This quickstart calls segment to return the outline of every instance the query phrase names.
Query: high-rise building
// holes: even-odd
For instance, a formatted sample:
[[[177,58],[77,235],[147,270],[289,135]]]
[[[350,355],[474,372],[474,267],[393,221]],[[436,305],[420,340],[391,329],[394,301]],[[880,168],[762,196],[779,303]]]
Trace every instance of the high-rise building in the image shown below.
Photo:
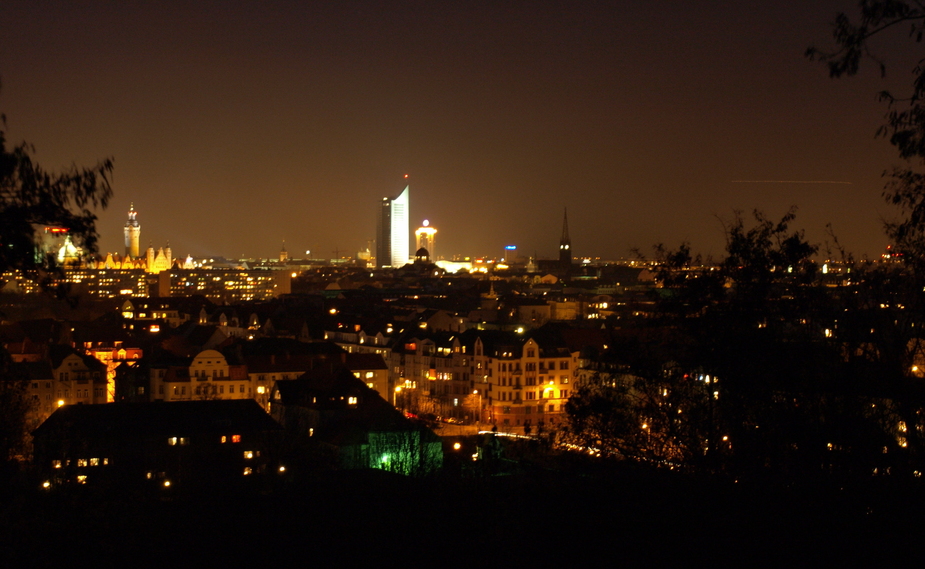
[[[139,244],[140,238],[140,224],[136,219],[137,212],[134,209],[133,204],[130,204],[130,208],[128,214],[128,220],[125,225],[124,229],[125,249],[125,255],[137,260],[140,250]]]
[[[435,237],[437,230],[435,227],[431,226],[428,220],[424,220],[421,227],[420,227],[415,231],[416,243],[416,248],[419,249],[423,248],[428,250],[431,259],[436,259],[435,252]]]
[[[379,212],[377,239],[377,267],[400,267],[405,265],[410,257],[410,238],[409,199],[410,185],[406,185],[403,191],[395,198],[384,197]]]
[[[391,261],[390,249],[391,239],[391,201],[389,197],[384,197],[381,203],[379,212],[377,216],[376,251],[376,267],[381,268],[385,266],[389,266]]]

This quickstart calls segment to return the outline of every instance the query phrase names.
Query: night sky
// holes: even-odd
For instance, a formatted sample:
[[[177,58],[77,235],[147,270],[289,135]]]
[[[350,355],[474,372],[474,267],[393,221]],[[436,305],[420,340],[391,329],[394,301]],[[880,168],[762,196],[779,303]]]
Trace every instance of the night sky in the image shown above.
[[[797,224],[822,245],[829,221],[843,244],[857,255],[878,255],[887,244],[881,225],[896,213],[881,198],[883,171],[899,161],[887,141],[874,137],[886,111],[876,92],[909,83],[910,61],[891,57],[907,48],[904,37],[880,48],[890,67],[885,81],[871,64],[858,78],[832,81],[823,66],[803,58],[807,46],[830,47],[830,26],[837,11],[855,12],[853,1],[773,2],[651,0],[646,2],[442,1],[368,2],[73,2],[4,0],[0,8],[0,108],[7,116],[8,142],[29,141],[37,147],[37,160],[47,168],[91,164],[108,155],[115,159],[114,200],[100,216],[101,251],[123,252],[122,229],[130,201],[140,213],[142,247],[171,245],[175,254],[275,257],[284,238],[291,256],[329,257],[359,250],[375,237],[377,208],[382,197],[397,194],[410,174],[412,226],[427,218],[438,228],[437,254],[502,255],[504,245],[515,243],[523,254],[555,258],[566,205],[574,253],[609,258],[629,256],[631,248],[690,241],[695,252],[722,254],[722,222],[736,210],[763,209],[773,218],[798,205]]]

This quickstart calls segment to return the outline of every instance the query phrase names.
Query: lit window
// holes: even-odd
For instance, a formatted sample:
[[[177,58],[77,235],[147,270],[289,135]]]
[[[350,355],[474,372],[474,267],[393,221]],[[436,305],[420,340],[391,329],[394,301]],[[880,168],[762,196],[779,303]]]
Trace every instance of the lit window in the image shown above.
[[[244,453],[243,454],[245,459],[253,459],[254,455],[253,451],[244,451]]]
[[[88,466],[88,460],[84,458],[79,458],[81,459],[77,459],[77,466],[80,467],[84,467]]]
[[[98,466],[99,464],[99,459],[97,458],[90,458],[89,461],[89,465],[92,466]]]
[[[239,435],[232,435],[231,440],[232,443],[240,443],[241,441],[241,436]]]
[[[357,397],[353,396],[352,396],[348,398],[348,404],[352,406],[355,406],[357,403]]]
[[[245,467],[242,474],[246,476],[252,474],[253,471],[251,467]]]
[[[168,438],[168,445],[173,446],[177,444],[177,437],[172,437]]]

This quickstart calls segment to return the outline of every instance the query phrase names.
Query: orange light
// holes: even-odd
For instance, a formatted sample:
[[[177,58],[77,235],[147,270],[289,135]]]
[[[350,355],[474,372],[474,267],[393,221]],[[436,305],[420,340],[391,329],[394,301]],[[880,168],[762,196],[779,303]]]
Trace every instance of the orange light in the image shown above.
[[[408,178],[409,176],[410,175],[406,174],[405,173],[404,178]]]

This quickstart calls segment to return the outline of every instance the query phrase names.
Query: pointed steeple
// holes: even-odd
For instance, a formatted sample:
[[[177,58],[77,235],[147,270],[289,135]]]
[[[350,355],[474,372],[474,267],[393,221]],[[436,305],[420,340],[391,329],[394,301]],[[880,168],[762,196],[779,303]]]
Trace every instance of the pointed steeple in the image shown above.
[[[561,239],[561,243],[570,243],[568,228],[567,210],[567,206],[564,210],[563,227],[562,235]]]
[[[559,259],[560,263],[563,267],[567,267],[571,266],[572,258],[571,243],[568,230],[567,210],[566,206],[564,213],[562,235],[560,241]]]

